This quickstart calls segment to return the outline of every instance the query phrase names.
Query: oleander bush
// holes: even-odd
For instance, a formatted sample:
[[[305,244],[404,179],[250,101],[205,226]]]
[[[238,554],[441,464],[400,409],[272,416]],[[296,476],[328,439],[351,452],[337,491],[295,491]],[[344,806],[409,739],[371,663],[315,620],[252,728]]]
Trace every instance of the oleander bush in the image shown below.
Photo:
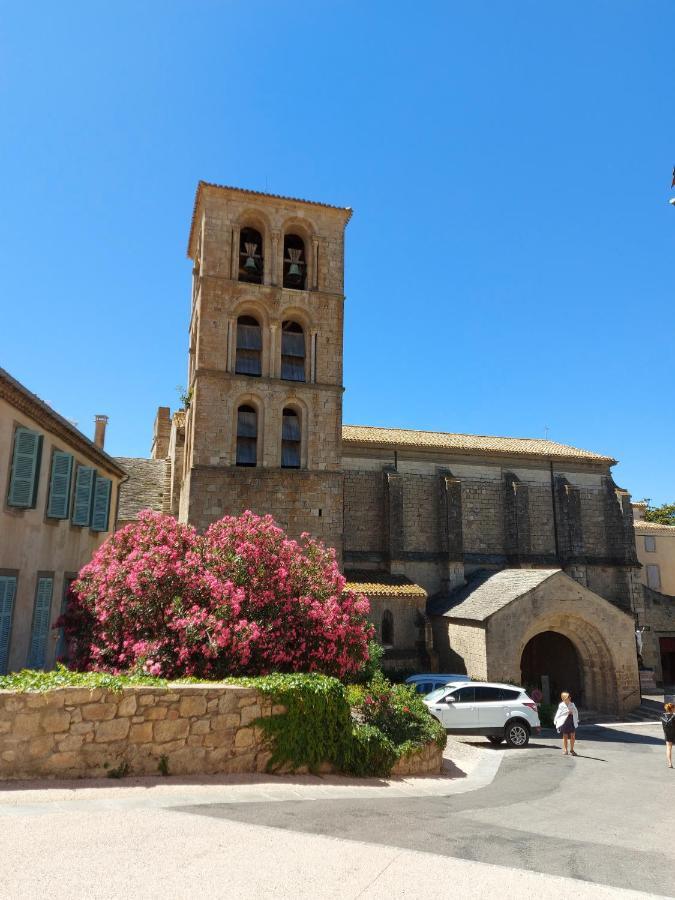
[[[188,676],[211,679],[272,673],[317,672],[342,678],[356,675],[368,660],[368,643],[374,631],[368,621],[369,604],[365,597],[345,590],[345,580],[338,570],[334,552],[305,534],[299,543],[289,539],[269,515],[261,517],[248,511],[238,517],[226,517],[211,525],[204,535],[171,517],[144,510],[137,521],[115,532],[99,549],[72,586],[66,612],[57,625],[65,628],[69,664],[75,669],[118,673],[133,671],[172,679]]]

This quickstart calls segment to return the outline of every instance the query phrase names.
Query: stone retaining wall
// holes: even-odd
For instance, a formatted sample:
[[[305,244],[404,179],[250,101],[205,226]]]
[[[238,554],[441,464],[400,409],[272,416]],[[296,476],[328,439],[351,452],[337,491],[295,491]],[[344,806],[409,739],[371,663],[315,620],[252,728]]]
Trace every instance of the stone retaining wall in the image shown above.
[[[270,756],[270,750],[261,729],[252,724],[257,718],[284,711],[254,689],[232,686],[180,685],[167,688],[135,687],[116,692],[94,688],[66,688],[40,693],[0,691],[0,778],[65,777],[98,777],[116,770],[121,774],[156,775],[164,768],[171,774],[198,774],[264,772]]]
[[[285,711],[255,689],[236,686],[174,685],[167,687],[130,687],[117,692],[94,688],[62,688],[42,693],[0,691],[0,779],[49,777],[84,778],[112,775],[204,774],[265,773],[272,751],[262,729],[253,725],[256,719]],[[440,773],[443,752],[433,743],[398,760],[392,775]],[[328,763],[319,768],[323,774],[334,770]],[[288,765],[282,771],[292,771]]]

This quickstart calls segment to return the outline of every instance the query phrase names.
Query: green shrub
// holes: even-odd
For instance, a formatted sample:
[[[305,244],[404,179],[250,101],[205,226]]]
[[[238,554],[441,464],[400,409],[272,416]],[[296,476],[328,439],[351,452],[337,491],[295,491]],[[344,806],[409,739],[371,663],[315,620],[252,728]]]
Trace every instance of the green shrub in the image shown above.
[[[342,761],[342,771],[357,776],[368,776],[387,777],[398,757],[397,749],[389,738],[379,729],[370,725],[357,725],[353,728],[346,757]]]
[[[138,674],[113,675],[108,673],[71,671],[61,664],[57,664],[56,668],[50,671],[22,670],[18,672],[0,676],[0,690],[7,690],[19,692],[41,692],[69,687],[100,688],[113,691],[120,691],[125,687],[146,685],[151,686],[165,686],[169,683],[166,680],[148,675]]]

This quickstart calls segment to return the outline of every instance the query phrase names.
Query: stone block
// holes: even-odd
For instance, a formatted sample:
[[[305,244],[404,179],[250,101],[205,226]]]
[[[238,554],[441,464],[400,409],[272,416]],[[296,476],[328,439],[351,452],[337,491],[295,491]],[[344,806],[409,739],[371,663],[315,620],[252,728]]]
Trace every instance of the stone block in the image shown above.
[[[81,722],[79,723],[71,724],[70,729],[69,728],[71,734],[82,735],[93,734],[94,728],[94,722]]]
[[[190,735],[202,735],[206,734],[210,731],[211,727],[211,722],[207,719],[203,719],[192,722],[190,726]]]
[[[116,704],[109,703],[97,702],[98,703],[87,704],[82,707],[82,715],[84,720],[92,721],[96,721],[113,719],[116,714]]]
[[[261,707],[257,704],[244,707],[241,711],[241,725],[245,727],[249,725],[261,716]]]
[[[167,714],[167,710],[165,707],[155,706],[155,707],[146,708],[145,717],[146,720],[151,721],[161,720],[165,719]]]
[[[234,745],[237,750],[251,747],[254,743],[255,738],[254,733],[254,729],[250,728],[241,728],[236,732]]]
[[[154,729],[153,733],[154,739],[157,743],[161,743],[186,738],[188,734],[189,726],[189,722],[184,719],[178,719],[173,721],[159,721],[154,724]]]
[[[38,734],[40,730],[40,715],[38,711],[31,713],[20,713],[16,715],[11,733],[18,738],[27,738]]]
[[[132,724],[130,728],[129,737],[129,741],[132,743],[147,743],[152,741],[153,735],[153,727],[152,722],[145,722],[141,724]]]
[[[77,752],[71,751],[54,753],[50,755],[45,762],[44,768],[47,770],[58,771],[70,769],[75,769],[81,766],[81,761]]]
[[[125,695],[119,704],[117,713],[119,717],[128,716],[132,716],[136,713],[137,707],[137,697],[133,694]]]
[[[41,721],[42,728],[45,732],[52,733],[61,732],[65,731],[69,728],[71,715],[68,711],[62,710],[63,711],[54,710],[42,714]]]
[[[213,716],[211,719],[211,728],[215,731],[220,731],[234,729],[238,728],[240,725],[240,713],[229,713],[223,715]]]
[[[83,744],[85,739],[83,735],[68,734],[68,735],[57,741],[57,746],[59,751],[73,751],[79,749]]]
[[[206,713],[206,698],[203,696],[196,695],[182,697],[179,704],[179,713],[181,717],[201,716]]]
[[[218,699],[218,710],[220,714],[235,712],[238,708],[238,700],[236,692],[232,691],[227,691]]]
[[[88,689],[90,688],[69,688],[67,694],[67,704],[70,706],[79,706],[99,701],[103,695],[103,691],[98,688]]]
[[[130,726],[130,721],[127,717],[123,719],[113,719],[99,722],[96,728],[95,735],[95,742],[99,743],[122,740],[129,734]]]
[[[48,734],[32,738],[26,745],[26,749],[29,757],[34,758],[42,757],[48,755],[52,750],[54,746],[54,738],[52,734]]]

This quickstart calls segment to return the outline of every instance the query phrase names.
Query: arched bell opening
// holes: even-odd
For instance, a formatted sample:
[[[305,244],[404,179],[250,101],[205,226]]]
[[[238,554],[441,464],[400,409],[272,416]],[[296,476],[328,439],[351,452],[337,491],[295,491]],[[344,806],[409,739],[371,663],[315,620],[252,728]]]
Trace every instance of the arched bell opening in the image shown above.
[[[304,290],[306,285],[306,276],[307,266],[305,244],[302,238],[296,234],[287,234],[284,238],[283,269],[283,287]]]
[[[584,705],[585,701],[583,670],[576,647],[569,638],[559,632],[545,631],[536,635],[527,642],[521,655],[521,683],[528,689],[540,689],[548,702],[557,703],[563,690],[569,692],[577,704]]]
[[[293,321],[284,321],[282,325],[281,348],[281,379],[302,382],[306,381],[305,364],[306,351],[305,346],[305,335],[301,325]]]
[[[263,238],[259,231],[250,227],[241,228],[240,235],[239,258],[239,269],[238,280],[249,283],[263,284],[264,260]]]

